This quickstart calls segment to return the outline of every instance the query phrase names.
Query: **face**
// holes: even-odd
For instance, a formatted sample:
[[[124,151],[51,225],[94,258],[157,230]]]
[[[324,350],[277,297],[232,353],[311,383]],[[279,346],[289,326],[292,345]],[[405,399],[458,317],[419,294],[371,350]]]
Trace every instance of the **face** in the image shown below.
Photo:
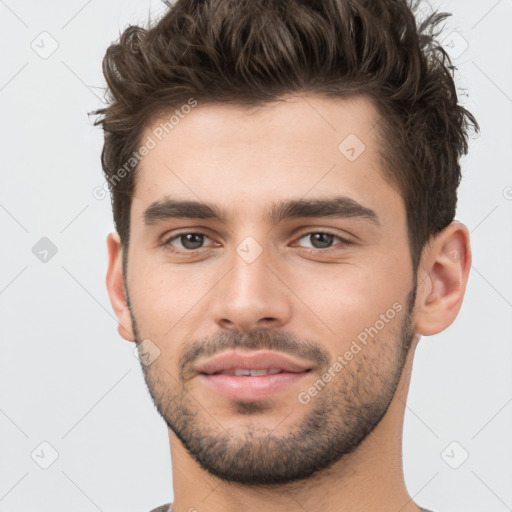
[[[253,110],[217,105],[199,105],[158,141],[153,134],[158,122],[146,130],[143,140],[150,136],[158,143],[140,163],[131,211],[131,229],[125,283],[131,318],[131,330],[141,352],[149,352],[151,364],[142,364],[146,382],[157,409],[172,431],[202,468],[221,479],[252,485],[278,484],[302,479],[328,467],[356,449],[381,420],[393,398],[413,332],[412,313],[416,288],[411,265],[404,203],[398,191],[384,179],[374,127],[379,118],[373,103],[363,97],[343,101],[311,97],[287,97],[285,101]],[[244,355],[281,354],[298,367],[278,375],[204,375],[213,357],[229,353]]]

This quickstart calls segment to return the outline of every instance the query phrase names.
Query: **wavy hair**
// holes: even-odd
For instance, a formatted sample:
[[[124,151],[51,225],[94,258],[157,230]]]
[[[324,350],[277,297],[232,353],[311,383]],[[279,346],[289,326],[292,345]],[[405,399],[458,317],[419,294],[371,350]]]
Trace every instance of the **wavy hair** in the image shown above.
[[[226,103],[247,108],[264,105],[289,94],[316,94],[339,99],[363,94],[373,99],[382,115],[378,127],[381,159],[386,179],[396,186],[405,202],[411,258],[416,271],[424,245],[455,218],[457,190],[461,177],[460,156],[467,153],[469,125],[480,131],[474,116],[459,104],[453,76],[455,69],[447,53],[436,39],[442,30],[438,26],[451,14],[433,12],[420,23],[416,19],[420,1],[406,0],[179,0],[165,2],[168,9],[160,19],[146,28],[130,25],[106,51],[102,66],[107,85],[107,106],[92,112],[100,116],[93,125],[102,125],[104,136],[101,164],[110,186],[114,223],[125,248],[129,241],[131,201],[135,186],[137,161],[131,157],[140,145],[143,131],[156,119],[195,98],[199,104]],[[128,161],[130,172],[115,183],[112,179]]]

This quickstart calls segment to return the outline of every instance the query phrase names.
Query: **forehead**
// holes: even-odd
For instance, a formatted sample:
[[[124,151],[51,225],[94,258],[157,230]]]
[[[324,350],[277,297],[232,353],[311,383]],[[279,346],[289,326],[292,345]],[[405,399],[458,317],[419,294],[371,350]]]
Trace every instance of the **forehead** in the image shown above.
[[[142,142],[151,140],[153,147],[139,164],[132,210],[138,215],[149,204],[170,195],[182,199],[213,201],[226,208],[239,206],[242,211],[257,209],[265,203],[273,203],[285,197],[311,198],[342,193],[364,204],[385,205],[386,201],[399,199],[398,193],[384,178],[380,155],[380,142],[376,127],[380,120],[378,110],[370,99],[363,96],[340,100],[314,96],[288,96],[276,102],[251,109],[220,104],[200,104],[168,122],[174,112],[152,123],[144,131]]]

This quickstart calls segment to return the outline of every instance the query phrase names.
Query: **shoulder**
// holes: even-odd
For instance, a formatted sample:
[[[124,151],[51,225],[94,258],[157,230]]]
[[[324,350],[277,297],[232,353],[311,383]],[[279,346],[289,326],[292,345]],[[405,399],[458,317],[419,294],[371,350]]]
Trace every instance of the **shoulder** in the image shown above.
[[[169,512],[171,509],[172,503],[167,503],[151,510],[150,512]]]
[[[169,503],[160,506],[151,510],[150,512],[170,512],[172,504],[173,503]],[[422,509],[422,512],[433,512],[426,509]]]

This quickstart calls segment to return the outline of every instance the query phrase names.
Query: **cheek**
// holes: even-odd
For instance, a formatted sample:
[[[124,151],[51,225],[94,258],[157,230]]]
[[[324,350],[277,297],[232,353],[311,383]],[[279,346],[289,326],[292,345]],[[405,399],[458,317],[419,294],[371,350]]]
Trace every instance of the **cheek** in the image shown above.
[[[173,265],[157,262],[149,258],[134,258],[130,264],[129,277],[131,302],[141,334],[158,339],[171,336],[176,329],[181,329],[186,325],[189,317],[193,317],[195,309],[201,307],[201,300],[214,285],[216,281],[215,276],[199,266],[189,265]]]
[[[320,320],[319,325],[328,337],[334,336],[338,340],[350,341],[367,328],[373,327],[378,321],[377,327],[383,334],[397,331],[400,325],[399,319],[401,311],[405,310],[406,306],[404,302],[409,290],[408,284],[410,277],[404,269],[408,269],[406,265],[398,266],[392,261],[385,262],[382,258],[378,264],[371,266],[358,266],[353,264],[310,267],[312,271],[303,270],[294,280],[290,281],[290,286],[305,304],[294,299],[297,317],[316,321],[312,311]],[[384,324],[380,315],[384,315]]]

